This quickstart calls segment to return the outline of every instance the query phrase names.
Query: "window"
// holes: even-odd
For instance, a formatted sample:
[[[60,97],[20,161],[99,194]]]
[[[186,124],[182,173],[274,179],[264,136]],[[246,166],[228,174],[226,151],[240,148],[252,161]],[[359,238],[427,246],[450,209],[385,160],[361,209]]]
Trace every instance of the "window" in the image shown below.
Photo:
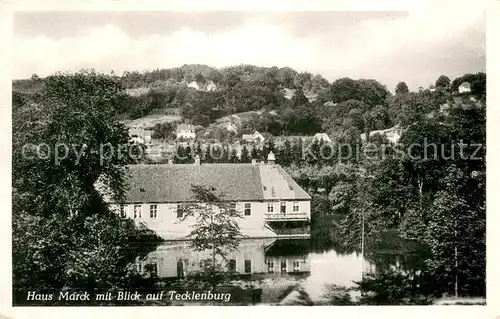
[[[282,260],[281,263],[281,272],[285,272],[286,274],[287,270],[287,265],[286,260]]]
[[[142,216],[142,205],[134,205],[134,218],[141,218]]]
[[[293,212],[299,212],[299,204],[298,202],[294,202],[293,205]]]
[[[184,263],[182,259],[179,259],[177,262],[177,277],[182,278],[184,277]]]
[[[251,203],[245,203],[244,206],[244,215],[246,216],[250,216],[251,214]]]
[[[183,213],[182,209],[181,204],[177,204],[177,218],[181,218],[183,217]]]
[[[236,202],[232,202],[231,204],[230,202],[229,209],[232,213],[235,213],[237,208],[236,206]]]
[[[268,203],[267,205],[267,209],[268,213],[273,213],[274,209],[274,207],[273,203]]]
[[[142,263],[139,262],[137,265],[137,271],[140,275],[142,272]]]
[[[300,262],[298,261],[294,261],[293,264],[293,269],[296,273],[296,271],[300,271]]]
[[[285,202],[281,202],[281,208],[280,212],[283,214],[287,213],[286,212],[286,204]]]
[[[151,262],[153,263],[148,263],[145,267],[145,271],[148,272],[149,272],[150,276],[157,276],[158,274],[158,270],[157,263],[155,262]]]
[[[157,216],[157,208],[158,208],[156,204],[152,205],[150,205],[150,218],[156,218]]]
[[[120,215],[122,218],[126,218],[127,217],[126,214],[125,207],[122,203],[120,206]]]
[[[236,260],[234,259],[230,259],[228,263],[228,269],[231,273],[232,272],[236,271]]]
[[[274,273],[274,262],[272,260],[268,260],[267,262],[268,268],[268,273]]]
[[[245,260],[244,263],[244,272],[247,273],[251,273],[251,260]]]

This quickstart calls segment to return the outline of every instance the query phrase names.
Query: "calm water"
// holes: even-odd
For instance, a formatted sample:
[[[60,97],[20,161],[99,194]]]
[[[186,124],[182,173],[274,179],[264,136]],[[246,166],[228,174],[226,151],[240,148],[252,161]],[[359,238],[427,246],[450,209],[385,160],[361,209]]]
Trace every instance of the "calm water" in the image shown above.
[[[362,260],[360,253],[355,253],[339,254],[332,248],[313,251],[311,240],[263,239],[246,239],[241,241],[238,251],[231,252],[228,257],[231,265],[237,272],[244,275],[233,280],[228,284],[235,289],[253,290],[258,292],[248,301],[234,301],[239,303],[268,304],[328,304],[328,299],[326,295],[332,286],[350,288],[358,286],[354,283],[362,280],[362,266],[365,273],[375,271],[375,263],[367,259]],[[152,271],[161,279],[171,280],[177,278],[181,278],[194,271],[198,270],[200,261],[209,257],[206,253],[193,251],[190,247],[188,242],[165,242],[159,246],[137,265],[139,272]],[[383,254],[387,260],[383,263],[386,267],[397,268],[401,266],[398,258],[391,255],[389,258]],[[359,291],[350,291],[350,296],[354,299],[359,295]]]

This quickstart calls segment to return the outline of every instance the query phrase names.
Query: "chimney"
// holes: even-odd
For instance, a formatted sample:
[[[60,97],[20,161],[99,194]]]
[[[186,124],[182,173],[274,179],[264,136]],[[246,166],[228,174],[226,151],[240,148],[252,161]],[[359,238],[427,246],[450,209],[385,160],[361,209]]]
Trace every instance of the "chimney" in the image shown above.
[[[267,160],[268,164],[272,165],[275,164],[275,156],[272,151],[268,154],[268,156]]]
[[[256,166],[257,162],[257,160],[253,158],[252,159],[252,166]]]
[[[200,165],[200,159],[199,155],[196,155],[195,158],[195,163],[193,164],[197,165]]]

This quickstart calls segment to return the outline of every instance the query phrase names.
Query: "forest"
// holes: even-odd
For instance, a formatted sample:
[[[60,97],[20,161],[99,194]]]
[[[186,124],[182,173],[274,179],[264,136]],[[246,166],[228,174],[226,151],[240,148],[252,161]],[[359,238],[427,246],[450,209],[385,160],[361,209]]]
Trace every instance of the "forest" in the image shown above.
[[[398,84],[393,95],[386,86],[373,79],[360,79],[340,78],[330,82],[320,75],[296,71],[291,68],[261,67],[250,65],[241,65],[218,69],[203,65],[185,65],[181,67],[141,72],[125,72],[120,76],[112,75],[130,94],[120,94],[117,111],[122,119],[135,119],[151,114],[178,111],[187,122],[206,127],[221,117],[237,113],[252,111],[263,111],[243,124],[243,132],[267,132],[273,135],[309,135],[321,132],[334,134],[344,127],[351,127],[355,130],[362,132],[389,128],[402,121],[407,124],[413,121],[413,117],[428,113],[439,109],[439,105],[445,103],[455,95],[458,85],[465,81],[470,81],[472,88],[472,94],[485,102],[486,77],[484,73],[466,74],[452,81],[443,74],[428,89],[420,88],[418,92],[409,92],[407,85],[403,81]],[[13,90],[17,94],[38,92],[43,86],[44,80],[33,74],[32,79],[14,81]],[[214,83],[217,90],[203,90],[208,82]],[[284,93],[288,90],[294,90],[294,95],[287,99]],[[187,86],[195,80],[200,89]],[[132,92],[139,89],[139,93]]]

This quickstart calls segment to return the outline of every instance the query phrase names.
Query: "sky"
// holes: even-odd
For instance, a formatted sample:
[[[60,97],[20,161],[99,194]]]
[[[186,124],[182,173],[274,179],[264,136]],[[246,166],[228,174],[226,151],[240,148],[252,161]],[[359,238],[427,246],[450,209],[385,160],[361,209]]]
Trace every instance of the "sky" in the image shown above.
[[[443,73],[452,79],[467,73],[485,72],[486,67],[485,12],[473,2],[458,3],[451,1],[448,5],[412,7],[410,11],[266,11],[201,11],[197,12],[141,11],[42,11],[16,12],[14,16],[14,79],[27,78],[34,74],[44,77],[58,71],[74,72],[84,68],[92,68],[107,73],[112,70],[117,74],[127,71],[139,71],[174,67],[194,63],[220,67],[242,64],[252,64],[260,66],[288,66],[296,70],[320,74],[330,81],[343,77],[376,79],[393,91],[399,81],[405,81],[412,91],[420,86],[427,87]]]

